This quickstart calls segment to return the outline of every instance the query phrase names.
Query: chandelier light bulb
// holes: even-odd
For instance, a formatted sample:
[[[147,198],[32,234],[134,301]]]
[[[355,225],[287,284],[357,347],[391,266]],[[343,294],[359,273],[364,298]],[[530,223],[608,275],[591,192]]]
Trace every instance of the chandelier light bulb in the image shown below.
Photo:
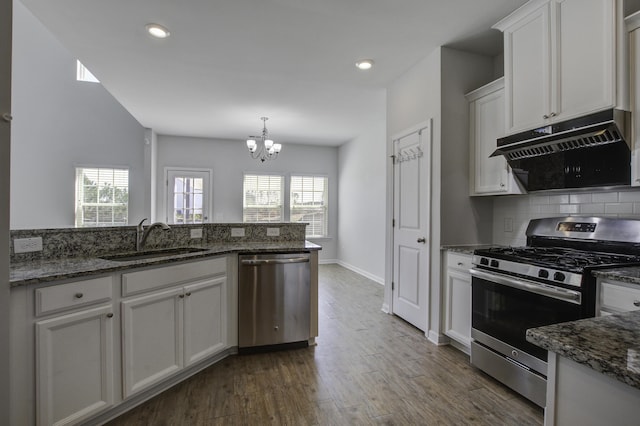
[[[268,151],[269,150],[273,147],[274,143],[274,141],[269,139],[266,139],[264,142],[265,147]]]
[[[273,150],[276,152],[274,153],[278,153],[280,152],[282,147],[281,144],[277,143],[273,145]]]
[[[255,152],[257,148],[257,144],[255,140],[253,139],[249,139],[245,142],[247,143],[247,147],[251,153]]]

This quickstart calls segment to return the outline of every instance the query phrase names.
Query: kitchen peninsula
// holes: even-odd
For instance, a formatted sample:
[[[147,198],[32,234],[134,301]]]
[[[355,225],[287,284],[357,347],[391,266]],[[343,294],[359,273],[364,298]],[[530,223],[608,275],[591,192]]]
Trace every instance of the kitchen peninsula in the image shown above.
[[[18,253],[12,248],[10,277],[11,299],[12,424],[88,424],[101,423],[122,413],[238,350],[238,253],[308,253],[310,273],[310,344],[314,344],[318,331],[317,314],[318,252],[322,247],[305,240],[305,224],[280,223],[250,224],[232,224],[171,225],[170,230],[153,229],[148,235],[144,252],[136,252],[136,227],[23,230],[12,231],[12,241],[30,239],[41,240],[42,251]]]

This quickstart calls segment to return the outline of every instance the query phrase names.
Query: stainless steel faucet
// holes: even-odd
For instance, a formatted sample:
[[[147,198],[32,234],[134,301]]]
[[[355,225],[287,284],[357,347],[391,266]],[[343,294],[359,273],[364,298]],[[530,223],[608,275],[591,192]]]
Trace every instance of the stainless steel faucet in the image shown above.
[[[137,226],[136,243],[136,250],[141,251],[148,236],[151,230],[157,227],[159,227],[166,231],[170,230],[170,226],[165,223],[161,222],[157,222],[153,223],[145,228],[142,224],[148,219],[144,217]]]

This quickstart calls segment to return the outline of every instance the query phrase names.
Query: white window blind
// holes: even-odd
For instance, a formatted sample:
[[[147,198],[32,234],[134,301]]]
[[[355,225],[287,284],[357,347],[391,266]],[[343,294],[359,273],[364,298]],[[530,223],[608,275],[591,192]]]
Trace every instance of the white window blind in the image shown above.
[[[76,168],[76,215],[75,222],[77,227],[104,226],[120,226],[128,224],[128,213],[129,169],[101,168]]]
[[[282,176],[276,175],[265,175],[245,174],[243,186],[243,222],[283,222],[283,195],[284,191],[283,186],[284,181]]]
[[[78,60],[77,59],[77,63],[76,72],[77,72],[76,77],[77,81],[82,81],[86,82],[99,83],[99,81],[82,63]]]
[[[290,195],[290,222],[304,222],[308,223],[306,230],[306,237],[326,237],[328,233],[328,178],[320,176],[291,176]]]

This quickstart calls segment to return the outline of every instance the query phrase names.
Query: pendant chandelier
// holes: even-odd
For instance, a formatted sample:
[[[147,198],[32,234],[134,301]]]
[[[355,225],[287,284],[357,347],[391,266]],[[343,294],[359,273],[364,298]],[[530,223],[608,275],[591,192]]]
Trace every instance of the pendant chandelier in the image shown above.
[[[269,117],[261,117],[263,124],[263,128],[261,136],[249,136],[246,142],[251,156],[254,159],[260,159],[261,163],[267,160],[272,160],[278,157],[282,147],[280,143],[274,143],[274,141],[268,138],[268,131],[266,127],[266,122]],[[257,143],[261,141],[261,144]]]

